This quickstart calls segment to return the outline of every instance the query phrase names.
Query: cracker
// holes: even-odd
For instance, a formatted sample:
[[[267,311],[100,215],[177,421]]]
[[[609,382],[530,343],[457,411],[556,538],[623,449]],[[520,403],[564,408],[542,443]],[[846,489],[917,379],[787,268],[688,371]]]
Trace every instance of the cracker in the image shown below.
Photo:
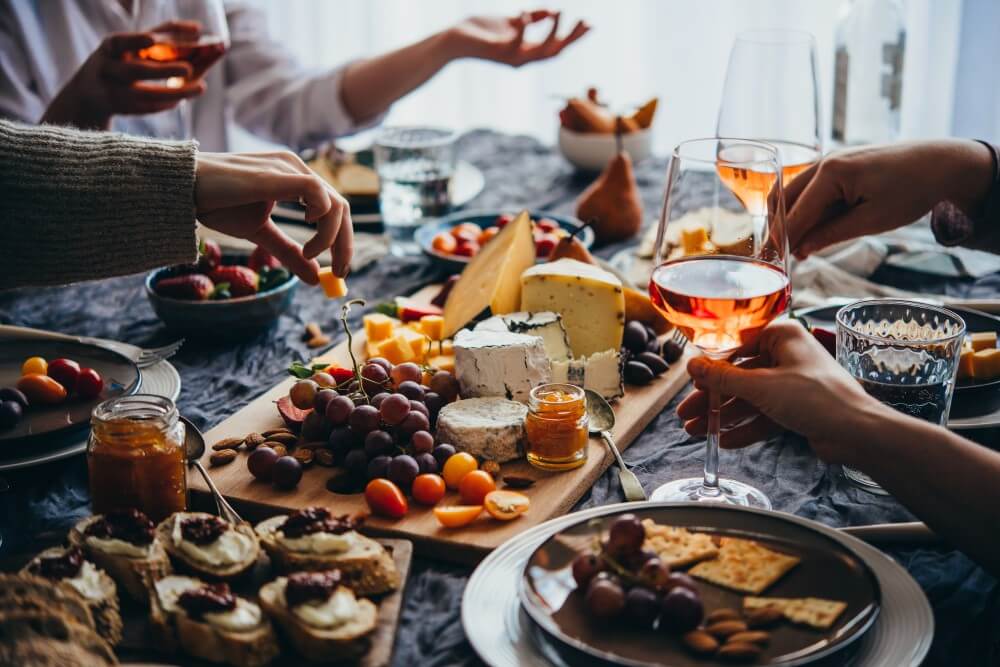
[[[799,558],[771,550],[754,541],[736,538],[723,537],[717,559],[700,562],[688,572],[691,575],[721,586],[742,592],[758,594],[764,591],[800,562]]]
[[[719,551],[710,535],[688,531],[686,528],[657,524],[650,519],[646,519],[642,522],[646,532],[646,539],[642,548],[655,552],[660,559],[672,568],[684,566],[718,556]]]
[[[745,597],[743,603],[743,607],[746,612],[767,607],[778,608],[790,622],[808,625],[818,629],[829,629],[847,607],[846,602],[809,597],[805,598],[783,598]]]

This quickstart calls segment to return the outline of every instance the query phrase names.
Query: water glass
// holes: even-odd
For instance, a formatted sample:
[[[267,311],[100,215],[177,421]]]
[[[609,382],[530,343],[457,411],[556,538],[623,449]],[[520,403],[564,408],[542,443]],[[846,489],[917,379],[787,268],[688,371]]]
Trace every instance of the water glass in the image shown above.
[[[947,422],[966,325],[960,316],[947,309],[911,301],[888,299],[871,299],[844,306],[837,314],[837,361],[858,381],[868,393],[887,405],[906,414],[943,426]],[[859,471],[844,467],[845,476],[860,487],[875,493],[885,493],[877,483]]]
[[[431,219],[447,214],[451,207],[449,187],[456,163],[455,132],[445,129],[429,127],[389,127],[381,132],[374,145],[375,166],[380,180],[380,210],[387,233],[395,239],[402,241],[410,240],[416,227]]]

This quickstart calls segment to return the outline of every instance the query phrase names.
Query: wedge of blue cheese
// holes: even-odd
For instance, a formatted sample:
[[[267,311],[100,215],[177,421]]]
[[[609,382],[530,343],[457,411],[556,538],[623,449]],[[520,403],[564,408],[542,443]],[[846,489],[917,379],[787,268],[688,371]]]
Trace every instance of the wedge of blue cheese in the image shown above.
[[[551,381],[551,364],[541,337],[504,331],[482,330],[462,330],[454,337],[455,368],[461,396],[465,398],[488,397],[500,397],[524,403],[528,401],[530,392],[534,387]]]
[[[475,456],[501,463],[523,457],[524,452],[526,405],[498,397],[460,399],[443,407],[437,418],[437,442],[451,444],[459,451],[467,452]]]
[[[552,363],[552,382],[566,383],[576,385],[594,391],[606,399],[610,400],[618,398],[624,395],[624,387],[622,379],[620,353],[616,350],[606,350],[582,359],[569,359]]]
[[[475,327],[475,331],[496,331],[538,336],[542,339],[546,354],[552,363],[569,359],[572,355],[567,335],[559,314],[552,312],[517,312],[505,315],[492,317],[480,323]]]

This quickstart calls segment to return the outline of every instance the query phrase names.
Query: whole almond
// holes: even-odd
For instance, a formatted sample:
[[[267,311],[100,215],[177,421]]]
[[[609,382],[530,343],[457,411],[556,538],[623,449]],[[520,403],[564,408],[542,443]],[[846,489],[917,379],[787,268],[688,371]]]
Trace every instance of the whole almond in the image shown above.
[[[704,620],[704,626],[710,626],[719,622],[733,620],[742,620],[742,617],[740,613],[734,609],[728,608],[721,608],[713,611],[706,616]]]
[[[272,429],[264,431],[261,433],[265,438],[269,438],[276,434],[283,433],[287,433],[292,434],[292,431],[285,427],[279,427],[281,428]]]
[[[210,464],[213,466],[222,466],[231,463],[237,457],[238,453],[235,449],[221,449],[223,450],[214,451],[210,456]]]
[[[763,631],[751,631],[735,633],[727,638],[727,643],[751,643],[761,645],[768,645],[770,638],[770,633]]]
[[[715,623],[707,627],[706,631],[717,638],[721,639],[725,639],[732,635],[748,630],[745,622],[737,620],[730,620]]]
[[[285,445],[286,447],[295,445],[298,439],[293,433],[275,433],[268,437],[269,440]]]
[[[269,447],[273,449],[279,447],[286,447],[282,442],[268,439],[260,445],[263,447]]]
[[[288,452],[286,446],[279,443],[275,443],[272,447],[279,458],[280,457],[286,456]]]
[[[719,643],[714,637],[701,629],[688,632],[682,636],[682,640],[686,647],[694,653],[698,655],[706,655],[714,653],[719,648]]]
[[[217,442],[212,445],[212,449],[215,451],[226,450],[235,450],[239,448],[243,442],[243,438],[227,438]]]
[[[294,451],[293,456],[304,467],[310,466],[314,460],[314,450],[310,449],[299,448]]]
[[[266,438],[262,434],[258,433],[249,433],[244,440],[244,445],[250,450],[254,449],[265,442]]]
[[[780,609],[773,607],[763,607],[748,612],[745,617],[747,625],[751,628],[764,628],[772,626],[783,618],[783,613]]]
[[[328,449],[317,449],[314,456],[315,462],[318,465],[326,467],[333,467],[335,458],[333,452]]]
[[[312,348],[319,348],[328,345],[331,341],[330,337],[323,335],[313,337],[306,341],[307,347]]]
[[[764,650],[757,644],[742,642],[728,642],[718,649],[717,656],[723,659],[731,661],[748,661],[756,659]]]
[[[304,339],[306,340],[317,337],[323,335],[322,330],[317,322],[310,322],[305,325],[305,330]]]

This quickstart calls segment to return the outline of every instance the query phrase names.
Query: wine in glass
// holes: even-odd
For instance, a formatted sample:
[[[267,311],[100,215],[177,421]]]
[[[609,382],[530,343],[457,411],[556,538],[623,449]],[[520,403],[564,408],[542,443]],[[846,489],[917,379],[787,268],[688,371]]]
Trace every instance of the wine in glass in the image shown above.
[[[713,359],[726,359],[743,346],[753,341],[763,328],[786,310],[790,299],[781,169],[776,150],[767,144],[739,139],[714,138],[685,141],[672,151],[663,209],[657,233],[654,268],[649,287],[652,302],[668,321],[682,331],[688,340]],[[768,509],[771,503],[761,491],[743,482],[719,479],[720,396],[714,393],[709,398],[707,449],[703,477],[677,480],[657,488],[650,497],[654,500],[725,502]],[[672,224],[685,225],[689,213],[704,225],[709,239],[702,254],[674,256],[667,247],[667,227]]]
[[[741,137],[768,143],[777,149],[785,185],[819,159],[822,154],[815,39],[807,32],[780,30],[756,30],[741,33],[737,36],[731,49],[719,112],[716,135],[720,137]]]

